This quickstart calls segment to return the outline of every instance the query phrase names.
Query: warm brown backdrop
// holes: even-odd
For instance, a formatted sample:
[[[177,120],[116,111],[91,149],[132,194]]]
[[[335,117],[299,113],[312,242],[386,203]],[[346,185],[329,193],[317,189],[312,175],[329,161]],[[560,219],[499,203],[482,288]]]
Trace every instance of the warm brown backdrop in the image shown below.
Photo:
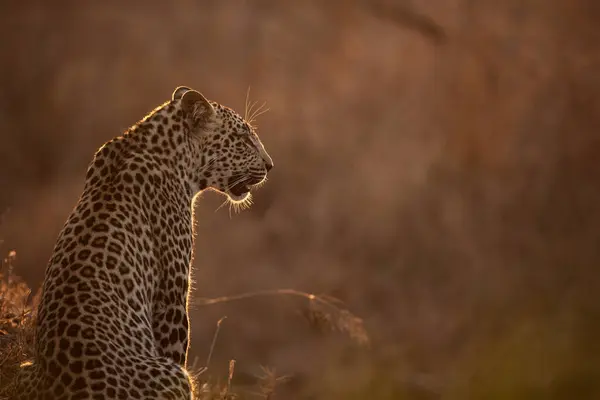
[[[222,200],[215,194],[205,195],[197,204],[196,297],[206,297],[285,287],[335,295],[364,320],[373,340],[370,350],[359,349],[343,336],[318,334],[296,313],[304,304],[291,299],[258,299],[194,310],[192,356],[206,357],[216,319],[227,314],[215,351],[213,373],[226,375],[226,360],[236,358],[239,377],[257,372],[259,363],[277,368],[280,373],[294,375],[283,398],[400,399],[600,399],[600,273],[600,95],[600,3],[596,0],[346,0],[221,0],[133,2],[37,1],[3,2],[0,6],[0,210],[8,210],[0,227],[1,251],[17,250],[17,269],[34,288],[39,285],[57,233],[82,189],[85,168],[95,149],[168,98],[178,84],[194,87],[212,99],[243,111],[247,86],[254,100],[266,100],[271,111],[259,119],[259,134],[276,162],[267,185],[255,194],[255,207],[230,219],[226,209],[214,212]]]

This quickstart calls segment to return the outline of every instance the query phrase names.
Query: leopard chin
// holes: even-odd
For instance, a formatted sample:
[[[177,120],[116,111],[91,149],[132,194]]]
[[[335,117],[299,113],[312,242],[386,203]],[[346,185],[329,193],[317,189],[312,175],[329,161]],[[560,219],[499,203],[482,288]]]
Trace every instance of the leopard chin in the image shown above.
[[[264,180],[264,177],[260,177],[248,176],[247,178],[231,177],[230,182],[234,183],[228,189],[225,193],[233,203],[240,203],[245,201],[249,199],[250,195],[251,188],[260,183]]]
[[[248,191],[241,193],[240,194],[229,191],[225,193],[229,200],[233,203],[242,203],[249,199],[251,195],[249,189],[248,190]]]

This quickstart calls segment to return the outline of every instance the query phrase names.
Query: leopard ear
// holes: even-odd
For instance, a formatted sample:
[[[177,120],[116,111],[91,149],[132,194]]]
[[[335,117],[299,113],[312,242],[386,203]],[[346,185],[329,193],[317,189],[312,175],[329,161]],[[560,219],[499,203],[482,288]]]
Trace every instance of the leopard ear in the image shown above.
[[[190,89],[183,93],[181,100],[181,106],[184,114],[196,124],[207,122],[214,116],[215,110],[208,100],[200,93]]]
[[[181,99],[185,92],[192,90],[191,88],[183,86],[178,86],[174,91],[172,95],[172,101],[175,101]]]

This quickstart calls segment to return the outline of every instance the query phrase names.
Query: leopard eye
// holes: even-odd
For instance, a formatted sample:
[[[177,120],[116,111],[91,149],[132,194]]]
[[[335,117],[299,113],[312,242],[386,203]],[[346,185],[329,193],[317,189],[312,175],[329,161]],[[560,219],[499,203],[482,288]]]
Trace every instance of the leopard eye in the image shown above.
[[[245,123],[244,125],[245,131],[244,133],[251,134],[255,131],[255,128],[251,125],[249,123]]]
[[[242,138],[246,144],[247,144],[254,148],[254,143],[250,137],[249,135],[243,135]]]

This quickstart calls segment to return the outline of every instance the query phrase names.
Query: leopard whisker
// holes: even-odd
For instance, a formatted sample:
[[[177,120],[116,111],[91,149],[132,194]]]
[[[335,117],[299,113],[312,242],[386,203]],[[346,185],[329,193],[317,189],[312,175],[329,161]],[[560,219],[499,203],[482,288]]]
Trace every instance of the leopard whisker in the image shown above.
[[[249,117],[249,120],[251,124],[255,124],[257,115],[263,114],[262,113],[261,111],[262,111],[266,104],[266,102],[263,102],[263,103],[253,110]]]
[[[250,85],[249,85],[247,90],[245,103],[245,107],[244,120],[246,120],[247,119],[249,103]]]
[[[231,212],[233,208],[234,213],[239,213],[244,210],[248,209],[253,203],[252,199],[252,195],[249,193],[247,197],[242,201],[241,202],[237,202],[229,201],[229,213],[230,219],[232,216]]]
[[[266,101],[265,101],[252,113],[250,117],[250,121],[253,122],[261,115],[262,115],[270,110],[270,108],[265,108],[266,106]]]
[[[217,159],[216,158],[212,158],[202,166],[204,172],[205,171],[209,170],[214,164],[216,164]]]
[[[264,102],[261,106],[260,104],[256,109],[253,108],[259,104],[259,102],[257,101],[255,101],[252,106],[253,106],[249,116],[249,118],[252,122],[254,120],[253,116],[256,111],[256,110],[260,110],[264,105]]]
[[[227,197],[225,201],[220,205],[216,208],[214,212],[216,213],[218,211],[226,204],[230,203],[230,201],[228,197]]]
[[[248,118],[244,118],[248,123],[252,124],[253,120],[252,116],[254,112],[254,108],[258,103],[258,101],[255,101],[250,103],[248,111],[249,116]]]
[[[238,178],[237,178],[230,183],[228,183],[227,188],[228,190],[232,188],[236,185],[248,179],[248,176],[244,175],[243,175]]]

